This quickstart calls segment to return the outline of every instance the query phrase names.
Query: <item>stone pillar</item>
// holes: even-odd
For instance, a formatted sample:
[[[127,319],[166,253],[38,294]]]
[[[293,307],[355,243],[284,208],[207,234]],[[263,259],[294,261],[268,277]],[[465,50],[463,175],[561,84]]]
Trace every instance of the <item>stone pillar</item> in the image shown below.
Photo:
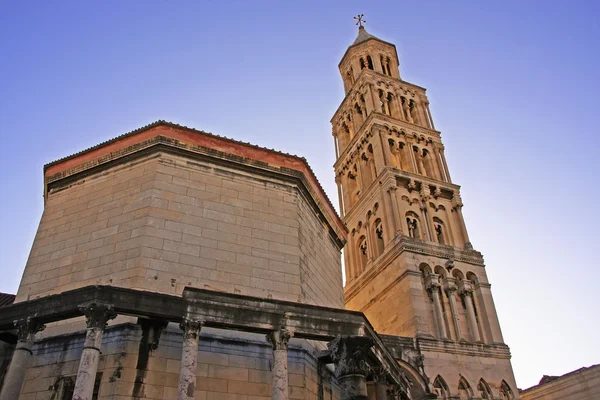
[[[4,384],[0,396],[0,400],[14,400],[19,398],[26,372],[32,352],[32,348],[35,334],[43,330],[45,326],[28,317],[20,320],[15,320],[14,324],[17,329],[18,342],[14,351],[12,359],[4,379]]]
[[[267,334],[266,338],[273,345],[273,357],[272,380],[272,400],[289,400],[288,369],[288,344],[291,334],[287,329],[281,329]]]
[[[406,116],[406,120],[409,122],[414,124],[414,121],[411,114],[410,109],[410,104],[409,106],[410,101],[407,97],[406,100],[403,105],[404,112]]]
[[[92,304],[79,306],[80,311],[85,315],[87,327],[86,332],[86,337],[78,371],[73,396],[73,400],[90,400],[92,399],[100,355],[100,350],[102,343],[104,329],[108,321],[116,317],[114,310],[112,305],[90,303]]]
[[[371,338],[359,336],[339,336],[332,340],[328,345],[332,359],[335,365],[335,374],[339,384],[341,392],[340,400],[368,400],[366,382],[366,377],[370,370],[367,360],[369,349],[374,345]]]
[[[384,367],[375,368],[372,372],[372,375],[374,380],[373,384],[374,394],[374,400],[387,400],[388,398],[387,390],[388,390],[387,378],[388,372]]]
[[[464,280],[459,283],[460,289],[460,294],[464,299],[467,311],[467,315],[469,323],[471,333],[472,341],[477,342],[481,341],[473,304],[473,289],[470,282]]]
[[[442,165],[438,147],[436,143],[435,142],[432,144],[433,148],[432,154],[435,162],[436,168],[439,171],[440,175],[440,180],[444,181],[448,181],[448,180],[445,173],[443,165]]]
[[[433,303],[434,316],[435,320],[435,324],[437,328],[438,337],[442,339],[447,339],[447,335],[446,328],[443,315],[443,311],[441,305],[441,300],[439,294],[440,285],[439,280],[439,275],[435,274],[429,274],[426,278],[426,288],[429,295]]]
[[[374,109],[377,112],[382,112],[380,101],[378,100],[379,98],[378,92],[377,88],[374,87],[374,85],[369,85],[370,87],[371,93]]]
[[[452,207],[455,212],[458,225],[460,228],[463,237],[464,245],[464,249],[473,249],[472,245],[470,242],[468,234],[462,213],[462,209],[463,205],[462,200],[458,192],[454,192],[452,199]]]
[[[456,337],[456,340],[461,340],[462,338],[460,330],[460,325],[459,325],[455,294],[457,291],[457,287],[452,283],[448,282],[445,291],[449,301],[452,317],[453,325]]]
[[[394,224],[395,234],[402,233],[402,226],[399,214],[399,206],[397,196],[397,186],[394,185],[389,187],[387,191],[391,199],[391,203],[392,215]],[[394,238],[390,238],[391,241]]]
[[[420,207],[422,212],[423,224],[426,228],[426,232],[429,240],[435,243],[435,239],[433,221],[429,214],[428,209],[428,203],[431,196],[431,192],[427,183],[421,182],[420,196],[422,201]]]
[[[452,182],[450,174],[445,157],[443,150],[443,148],[442,146],[439,150],[441,160],[446,173],[447,180],[449,183],[453,183]]]
[[[426,102],[425,105],[426,111],[429,118],[429,123],[430,121],[431,128],[435,130],[435,128],[431,114],[429,106],[429,102]]]
[[[198,349],[199,335],[202,323],[197,320],[184,317],[179,327],[184,331],[179,379],[177,395],[177,400],[195,400],[196,376]]]

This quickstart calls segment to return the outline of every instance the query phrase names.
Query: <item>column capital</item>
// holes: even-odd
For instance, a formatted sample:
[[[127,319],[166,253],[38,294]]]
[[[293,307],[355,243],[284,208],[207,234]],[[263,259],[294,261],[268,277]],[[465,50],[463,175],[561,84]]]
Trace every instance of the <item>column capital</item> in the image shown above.
[[[184,316],[180,325],[180,329],[184,331],[184,339],[197,339],[202,327],[203,321],[196,319],[185,317]]]
[[[371,369],[367,361],[367,356],[370,349],[373,345],[372,339],[362,336],[338,336],[327,345],[330,351],[331,357],[335,365],[335,375],[339,378],[343,376],[356,374],[365,376],[369,373]]]
[[[271,343],[274,351],[281,350],[286,350],[287,352],[288,347],[288,343],[290,339],[293,335],[290,330],[283,328],[270,332],[266,336],[267,341]]]
[[[439,281],[439,275],[434,273],[431,273],[425,277],[425,282],[426,290],[428,291],[433,290],[437,290],[441,285]]]
[[[16,320],[12,321],[17,330],[17,336],[19,341],[25,341],[30,339],[34,335],[39,332],[44,330],[45,326],[34,319],[30,317]]]
[[[86,320],[87,328],[104,328],[109,320],[114,319],[117,315],[114,310],[114,306],[110,304],[105,304],[91,303],[89,304],[83,304],[78,306],[81,313],[85,316]]]
[[[450,297],[459,289],[452,283],[447,283],[447,284],[445,288],[446,295],[449,297]]]
[[[470,281],[463,280],[459,282],[458,289],[461,296],[472,296],[473,292],[473,287]]]

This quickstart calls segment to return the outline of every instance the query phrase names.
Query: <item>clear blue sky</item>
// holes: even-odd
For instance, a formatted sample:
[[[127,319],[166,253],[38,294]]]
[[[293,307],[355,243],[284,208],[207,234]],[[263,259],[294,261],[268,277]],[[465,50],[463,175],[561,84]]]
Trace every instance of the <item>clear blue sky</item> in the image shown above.
[[[543,374],[559,374],[600,361],[600,294],[600,265],[591,252],[599,243],[599,125],[600,1],[401,1],[287,2],[115,1],[0,1],[0,272],[0,291],[16,292],[42,211],[42,165],[159,119],[163,119],[307,157],[333,201],[337,203],[332,167],[334,154],[329,120],[344,96],[337,63],[357,33],[351,16],[364,12],[369,32],[398,46],[402,78],[427,88],[436,127],[442,131],[452,179],[463,186],[464,214],[474,247],[484,253],[506,342],[511,346],[517,382],[523,388],[536,384]]]

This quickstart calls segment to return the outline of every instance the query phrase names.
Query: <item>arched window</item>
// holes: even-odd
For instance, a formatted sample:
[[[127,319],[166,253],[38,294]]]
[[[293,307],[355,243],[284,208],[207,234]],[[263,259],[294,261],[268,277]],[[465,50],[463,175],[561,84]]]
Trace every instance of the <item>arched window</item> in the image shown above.
[[[386,58],[385,67],[387,70],[387,74],[390,76],[392,76],[390,68],[390,59],[388,58]]]
[[[433,219],[434,223],[434,227],[437,241],[441,244],[446,244],[447,242],[444,225],[442,221],[439,218],[435,217]]]
[[[383,227],[381,220],[382,219],[377,219],[375,222],[375,233],[378,255],[382,255],[384,248]]]
[[[368,249],[367,240],[365,236],[364,235],[359,238],[358,245],[358,250],[360,263],[361,267],[361,271],[364,271],[366,267],[368,259]]]
[[[514,396],[510,387],[503,379],[500,389],[501,398],[504,400],[510,400],[514,399]]]
[[[408,229],[409,236],[416,239],[420,239],[419,221],[417,216],[413,213],[409,213],[406,218]]]
[[[368,68],[372,70],[374,69],[373,64],[373,62],[371,56],[367,56],[367,58]]]
[[[462,400],[468,400],[472,399],[473,394],[470,386],[463,376],[462,378],[462,375],[459,381],[458,387],[458,391],[459,397]]]
[[[360,60],[360,64],[361,70],[365,68],[366,66],[364,58],[361,57]]]
[[[438,375],[435,380],[433,385],[435,393],[437,394],[439,398],[444,399],[448,399],[450,394],[448,387],[446,383],[440,375]]]
[[[477,386],[477,389],[482,400],[483,399],[492,399],[491,391],[486,381],[482,378],[479,382]]]
[[[382,67],[382,71],[384,75],[389,75],[386,71],[385,63],[385,59],[384,56],[380,56],[380,63]]]

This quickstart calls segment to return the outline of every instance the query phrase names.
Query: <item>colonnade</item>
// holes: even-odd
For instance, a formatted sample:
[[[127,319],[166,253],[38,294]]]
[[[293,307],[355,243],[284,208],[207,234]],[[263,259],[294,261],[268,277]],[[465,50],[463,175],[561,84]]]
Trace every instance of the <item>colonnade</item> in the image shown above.
[[[407,138],[406,142],[397,141],[390,137],[388,143],[390,145],[385,147],[386,154],[394,167],[409,172],[418,174],[442,181],[451,183],[451,179],[448,170],[444,154],[442,145],[437,143],[432,143],[431,149],[419,147],[411,140]]]
[[[373,343],[371,338],[363,336],[338,336],[328,343],[329,353],[329,361],[335,363],[335,373],[341,392],[340,400],[350,400],[367,399],[366,377],[372,374],[373,368],[369,365],[368,356]],[[100,351],[104,330],[108,321],[116,316],[112,305],[94,303],[79,308],[86,318],[86,338],[76,379],[73,400],[92,400],[96,375],[100,358]],[[14,321],[18,330],[19,340],[5,378],[4,385],[0,394],[0,400],[14,400],[19,398],[25,375],[32,353],[33,340],[36,333],[45,328],[30,317],[24,320]],[[177,400],[191,400],[195,399],[197,385],[196,380],[199,346],[199,336],[204,322],[196,318],[184,317],[180,325],[183,332],[182,349],[177,395]],[[272,379],[272,400],[289,400],[288,363],[288,343],[293,333],[284,327],[266,334],[267,341],[272,344],[273,352]],[[398,387],[388,385],[384,373],[376,381],[376,400],[408,399],[406,393]]]
[[[455,294],[457,292],[464,302],[466,309],[466,313],[469,326],[470,341],[475,342],[481,342],[482,340],[479,332],[473,299],[473,288],[470,282],[466,280],[461,280],[457,286],[453,279],[446,279],[443,288],[440,279],[440,275],[434,273],[430,273],[425,276],[425,288],[432,302],[435,329],[437,337],[441,339],[451,339],[447,329],[443,309],[441,294],[445,292],[448,298],[450,306],[451,322],[451,326],[455,334],[456,340],[468,339],[465,334],[467,332],[462,332],[459,323]]]

